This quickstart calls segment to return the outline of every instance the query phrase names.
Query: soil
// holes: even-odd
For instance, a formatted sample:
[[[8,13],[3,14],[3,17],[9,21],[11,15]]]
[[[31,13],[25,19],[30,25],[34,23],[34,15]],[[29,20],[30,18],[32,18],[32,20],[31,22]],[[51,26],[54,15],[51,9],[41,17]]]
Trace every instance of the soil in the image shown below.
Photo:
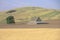
[[[60,20],[50,20],[48,21],[44,21],[48,23],[49,24],[32,24],[22,23],[10,24],[0,24],[0,28],[60,28]]]

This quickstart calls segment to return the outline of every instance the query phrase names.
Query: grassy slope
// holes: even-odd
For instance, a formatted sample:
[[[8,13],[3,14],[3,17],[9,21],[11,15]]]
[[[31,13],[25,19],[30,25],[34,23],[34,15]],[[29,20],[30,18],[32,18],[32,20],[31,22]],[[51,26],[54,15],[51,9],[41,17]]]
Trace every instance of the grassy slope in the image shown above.
[[[26,7],[22,8],[14,9],[17,11],[11,14],[15,17],[15,21],[18,22],[23,21],[27,21],[31,19],[31,17],[37,16],[41,17],[42,20],[51,20],[60,19],[59,16],[60,18],[60,11],[49,9],[42,8],[38,7]],[[0,23],[4,23],[6,18],[7,17],[8,17],[7,13],[5,12],[0,12]]]

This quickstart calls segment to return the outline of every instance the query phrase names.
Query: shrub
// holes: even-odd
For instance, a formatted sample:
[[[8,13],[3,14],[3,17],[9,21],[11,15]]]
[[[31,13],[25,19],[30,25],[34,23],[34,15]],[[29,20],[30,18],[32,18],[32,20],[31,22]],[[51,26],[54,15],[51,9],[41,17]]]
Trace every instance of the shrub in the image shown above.
[[[13,16],[9,16],[5,19],[7,20],[7,24],[11,24],[15,23],[14,17]]]
[[[37,16],[37,20],[35,21],[42,21],[39,16],[38,18]]]

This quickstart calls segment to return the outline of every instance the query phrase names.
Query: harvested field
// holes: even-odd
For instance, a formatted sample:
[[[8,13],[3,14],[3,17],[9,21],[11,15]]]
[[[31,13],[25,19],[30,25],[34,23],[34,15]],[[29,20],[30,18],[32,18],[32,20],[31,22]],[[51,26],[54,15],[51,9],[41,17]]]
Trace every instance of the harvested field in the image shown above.
[[[22,29],[18,28],[20,29],[0,29],[0,40],[60,40],[60,29],[56,29],[48,28],[42,28],[30,29],[25,28],[27,29]]]
[[[54,20],[56,21],[45,21],[49,23],[47,24],[29,24],[31,25],[27,24],[20,24],[22,23],[11,24],[7,25],[9,24],[0,24],[0,40],[60,40],[60,21]]]

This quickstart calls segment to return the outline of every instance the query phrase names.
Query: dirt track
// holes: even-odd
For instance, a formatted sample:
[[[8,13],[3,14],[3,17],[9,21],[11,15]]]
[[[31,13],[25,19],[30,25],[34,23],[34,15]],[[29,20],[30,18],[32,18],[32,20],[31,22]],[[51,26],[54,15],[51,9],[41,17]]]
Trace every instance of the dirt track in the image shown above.
[[[23,24],[19,23],[13,24],[0,24],[0,28],[60,28],[60,20],[54,20],[56,21],[52,20],[54,21],[44,21],[48,23],[49,24]]]

